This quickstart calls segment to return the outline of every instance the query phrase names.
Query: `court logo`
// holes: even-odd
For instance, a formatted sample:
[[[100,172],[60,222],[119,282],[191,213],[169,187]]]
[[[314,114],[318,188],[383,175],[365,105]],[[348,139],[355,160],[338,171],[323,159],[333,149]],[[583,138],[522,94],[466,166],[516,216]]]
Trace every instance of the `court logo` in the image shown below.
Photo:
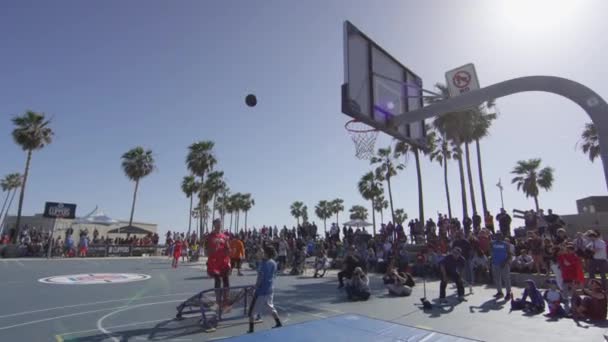
[[[107,284],[126,283],[146,280],[150,278],[150,276],[145,274],[117,273],[92,273],[88,274],[84,274],[64,275],[48,277],[37,280],[42,283],[51,284],[78,285]]]

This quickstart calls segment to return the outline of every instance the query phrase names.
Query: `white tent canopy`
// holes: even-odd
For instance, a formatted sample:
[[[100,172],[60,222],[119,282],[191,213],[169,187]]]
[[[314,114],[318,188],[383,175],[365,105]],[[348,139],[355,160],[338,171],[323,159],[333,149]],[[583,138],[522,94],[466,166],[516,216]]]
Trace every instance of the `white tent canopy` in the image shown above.
[[[355,227],[362,227],[371,226],[372,224],[361,219],[354,219],[347,222],[343,223],[343,225]]]
[[[83,217],[77,218],[74,223],[77,224],[94,224],[107,225],[111,225],[119,223],[119,221],[112,218],[107,215],[101,210],[96,206],[94,210],[88,214]]]

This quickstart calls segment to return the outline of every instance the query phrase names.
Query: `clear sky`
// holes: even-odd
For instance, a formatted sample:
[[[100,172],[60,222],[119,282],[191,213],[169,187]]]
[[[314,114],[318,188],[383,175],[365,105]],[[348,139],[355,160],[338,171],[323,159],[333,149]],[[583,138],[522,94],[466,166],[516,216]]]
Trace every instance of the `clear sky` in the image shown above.
[[[160,230],[187,230],[188,201],[178,186],[187,171],[184,163],[187,145],[199,140],[215,140],[219,169],[224,170],[231,190],[252,193],[256,203],[248,218],[252,226],[294,224],[288,205],[298,199],[308,204],[310,217],[315,221],[313,207],[319,200],[342,197],[346,207],[365,203],[356,190],[356,181],[371,167],[354,158],[354,148],[343,127],[348,118],[340,112],[340,86],[343,81],[342,23],[347,18],[423,78],[426,89],[443,80],[445,71],[466,63],[475,63],[482,86],[519,76],[556,75],[579,81],[608,99],[607,1],[336,1],[42,1],[4,0],[0,4],[0,175],[23,171],[26,155],[12,142],[10,119],[28,109],[45,112],[52,118],[56,137],[50,146],[34,154],[25,198],[24,215],[42,212],[45,200],[78,203],[78,214],[84,214],[98,205],[114,218],[128,218],[133,187],[120,168],[120,154],[137,145],[153,149],[159,169],[142,181],[134,219],[159,224]],[[541,206],[562,213],[576,213],[575,200],[586,196],[607,194],[600,161],[591,164],[575,147],[585,122],[590,121],[582,109],[565,99],[550,94],[528,93],[499,99],[500,116],[482,145],[488,201],[492,209],[501,206],[496,181],[502,177],[506,208],[530,208],[534,203],[510,184],[510,171],[517,160],[538,157],[556,170],[554,190],[540,195]],[[422,164],[427,217],[446,210],[441,167],[426,160]],[[394,205],[417,217],[416,175],[413,160],[394,182]],[[456,164],[449,164],[453,211],[461,213]],[[260,103],[254,109],[244,106],[244,95],[255,92]],[[384,135],[377,144],[385,147],[391,140]]]

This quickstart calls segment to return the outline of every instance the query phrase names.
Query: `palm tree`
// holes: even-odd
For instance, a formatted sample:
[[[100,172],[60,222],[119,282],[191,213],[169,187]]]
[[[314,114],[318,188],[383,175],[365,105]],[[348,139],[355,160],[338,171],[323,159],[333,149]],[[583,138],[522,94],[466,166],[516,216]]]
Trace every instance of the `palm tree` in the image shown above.
[[[414,155],[417,175],[418,195],[419,219],[423,222],[425,221],[424,214],[424,206],[422,182],[422,177],[420,161],[420,153],[429,154],[434,148],[435,139],[434,136],[435,133],[427,125],[426,147],[424,148],[402,141],[398,141],[395,147],[395,158],[398,158],[403,155],[407,163],[408,154],[411,153]]]
[[[192,216],[193,204],[193,196],[198,190],[201,186],[196,181],[194,176],[185,176],[182,181],[181,188],[184,193],[190,201],[189,216],[188,235],[190,235],[191,227]]]
[[[339,212],[341,212],[345,210],[343,203],[344,203],[343,199],[337,198],[330,202],[331,208],[331,212],[336,215],[336,224],[339,228]]]
[[[0,212],[0,233],[2,233],[2,229],[5,218],[7,217],[13,202],[15,195],[17,191],[22,185],[22,176],[18,173],[12,173],[5,176],[5,178],[0,181],[0,186],[7,194],[4,203]],[[12,191],[12,194],[9,201],[5,212],[5,206]]]
[[[386,148],[380,148],[377,153],[377,155],[371,158],[371,164],[380,164],[376,169],[376,176],[382,180],[386,180],[388,188],[389,196],[389,202],[391,209],[392,222],[394,222],[395,217],[393,208],[393,204],[392,191],[390,179],[397,174],[397,170],[402,170],[405,166],[397,161],[394,156],[392,151],[390,146]]]
[[[199,141],[189,146],[189,151],[186,160],[186,165],[190,172],[196,176],[200,177],[200,183],[199,181],[200,188],[198,192],[199,198],[200,211],[202,212],[206,201],[203,201],[204,190],[203,187],[205,174],[212,170],[217,161],[213,153],[214,142],[210,141]],[[202,215],[199,218],[200,237],[203,235],[203,220]]]
[[[368,217],[368,213],[367,209],[363,206],[358,205],[354,205],[349,209],[350,215],[350,219],[353,220],[357,219],[362,220],[366,220]]]
[[[525,161],[518,161],[517,164],[511,173],[517,176],[512,179],[512,184],[517,184],[517,189],[522,190],[527,197],[533,197],[535,203],[536,211],[539,211],[538,194],[539,196],[539,188],[549,191],[553,184],[554,178],[553,174],[554,170],[549,166],[539,170],[541,163],[541,158],[531,159]]]
[[[403,209],[396,209],[395,212],[395,216],[396,220],[395,223],[399,224],[403,224],[403,223],[408,217],[407,213],[405,213]]]
[[[212,198],[212,206],[211,217],[214,221],[215,216],[217,201],[217,197],[223,192],[227,185],[223,179],[224,173],[223,171],[213,171],[208,173],[206,182],[203,188],[208,193],[210,198]]]
[[[140,145],[123,154],[121,158],[122,160],[122,167],[125,174],[129,179],[135,182],[135,185],[131,210],[129,222],[129,226],[132,226],[134,212],[138,187],[140,180],[151,173],[155,168],[153,155],[151,150],[145,150]]]
[[[327,232],[326,225],[326,220],[332,216],[333,214],[330,202],[321,199],[315,207],[315,213],[319,218],[323,220],[324,226],[324,232]]]
[[[16,144],[20,146],[27,153],[25,169],[22,180],[22,184],[19,199],[15,234],[13,237],[13,242],[16,242],[20,229],[20,224],[26,185],[28,178],[31,159],[33,151],[41,149],[52,142],[52,138],[54,133],[49,126],[51,120],[46,120],[44,114],[31,111],[27,111],[22,116],[18,116],[12,119],[13,124],[16,126],[12,132],[13,138]]]
[[[381,224],[383,224],[383,211],[387,209],[388,207],[388,201],[383,197],[385,196],[381,195],[377,197],[375,202],[374,205],[374,210],[379,212],[380,214],[381,220]]]
[[[372,213],[372,223],[374,237],[376,235],[375,216],[375,199],[383,193],[382,184],[375,176],[373,172],[370,171],[362,176],[362,177],[358,183],[358,189],[363,198],[371,201]]]
[[[239,231],[240,221],[240,212],[243,211],[245,205],[244,196],[243,194],[239,192],[240,193],[236,193],[231,196],[232,207],[235,213],[235,227],[234,231],[237,232]]]
[[[473,125],[472,138],[475,142],[477,155],[477,162],[478,170],[483,209],[484,213],[488,212],[488,209],[485,191],[485,186],[483,178],[483,172],[480,147],[480,140],[488,136],[489,134],[489,128],[491,127],[492,123],[497,117],[497,113],[487,113],[486,108],[495,108],[495,100],[490,100],[485,105],[484,109],[481,105],[479,108],[479,114]]]
[[[227,206],[229,205],[229,201],[230,191],[228,187],[229,186],[225,186],[220,192],[217,198],[216,206],[219,213],[219,215],[221,219],[222,227],[224,227],[224,223],[225,215],[228,210]]]
[[[450,143],[445,137],[445,135],[435,134],[434,137],[435,141],[434,148],[429,155],[431,161],[435,160],[443,167],[444,173],[444,181],[446,197],[448,209],[448,213],[450,220],[452,217],[451,204],[448,181],[448,166],[447,164],[448,160],[453,158],[454,152],[451,147]]]
[[[302,220],[303,224],[309,223],[308,210],[306,205],[305,204],[302,208]]]
[[[600,149],[598,133],[594,123],[586,123],[583,131],[581,135],[581,139],[582,143],[580,147],[583,153],[587,154],[591,162],[595,162],[593,161],[600,156]]]
[[[247,230],[247,219],[248,211],[255,205],[255,201],[252,197],[250,193],[245,193],[242,198],[243,204],[242,208],[245,213],[245,226],[244,228],[246,232]]]
[[[299,201],[296,201],[292,203],[290,207],[290,211],[291,215],[295,217],[297,221],[297,225],[299,226],[300,225],[299,220],[299,218],[303,216],[303,213],[304,203]]]

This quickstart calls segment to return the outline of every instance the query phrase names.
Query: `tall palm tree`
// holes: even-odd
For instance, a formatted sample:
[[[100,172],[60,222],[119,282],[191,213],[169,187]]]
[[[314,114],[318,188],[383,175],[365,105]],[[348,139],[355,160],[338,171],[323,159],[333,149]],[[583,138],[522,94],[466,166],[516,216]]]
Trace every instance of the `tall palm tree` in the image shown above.
[[[388,202],[384,197],[384,195],[381,195],[376,198],[376,200],[374,204],[374,210],[380,212],[381,224],[384,224],[383,217],[383,211],[387,209],[388,207]]]
[[[299,220],[303,215],[303,213],[304,203],[300,201],[296,201],[292,203],[290,207],[290,211],[291,215],[295,217],[297,221],[297,225],[299,226],[300,224]]]
[[[331,208],[331,212],[336,215],[336,224],[339,228],[339,213],[343,211],[344,211],[344,200],[339,198],[336,198],[330,202]]]
[[[448,179],[448,160],[453,159],[454,152],[452,149],[451,144],[445,137],[445,135],[435,134],[435,140],[434,149],[429,156],[431,161],[435,160],[443,167],[444,173],[444,181],[446,197],[448,209],[448,213],[450,220],[452,217],[451,204],[449,188]]]
[[[373,172],[370,171],[362,176],[358,183],[358,189],[363,198],[371,201],[372,215],[372,227],[374,236],[376,235],[375,214],[375,199],[383,193],[382,184],[375,176]]]
[[[223,171],[216,171],[208,172],[207,178],[203,187],[212,199],[212,206],[211,217],[214,221],[215,216],[217,201],[217,197],[222,193],[224,189],[227,185],[223,179],[224,173]]]
[[[587,154],[592,163],[596,158],[600,157],[600,149],[598,133],[594,123],[586,123],[583,131],[581,134],[581,143],[580,147],[584,154]]]
[[[19,235],[21,218],[25,191],[29,173],[31,159],[33,151],[41,149],[52,142],[52,138],[54,133],[50,127],[50,120],[46,120],[44,113],[39,113],[32,111],[27,111],[21,116],[17,116],[11,120],[15,126],[12,132],[12,136],[16,144],[20,146],[27,154],[25,168],[22,180],[22,184],[19,199],[15,234],[12,238],[15,243]]]
[[[155,162],[151,150],[145,150],[140,145],[123,154],[121,158],[122,160],[122,167],[125,174],[129,179],[135,182],[135,186],[134,190],[131,210],[129,222],[129,226],[132,225],[135,206],[137,193],[140,180],[150,174],[155,168]]]
[[[407,213],[404,212],[404,209],[396,209],[395,212],[395,216],[396,220],[395,223],[399,224],[403,224],[403,223],[408,217]]]
[[[405,165],[400,163],[396,160],[391,148],[390,146],[386,148],[380,148],[377,153],[370,161],[372,165],[377,164],[379,165],[376,169],[376,176],[382,180],[385,180],[387,183],[389,195],[389,202],[391,209],[392,222],[394,222],[395,217],[393,207],[393,203],[391,183],[391,177],[395,176],[399,170],[405,169]]]
[[[302,223],[304,224],[309,223],[308,210],[307,206],[305,204],[302,208]]]
[[[242,200],[243,200],[243,204],[242,208],[245,214],[244,228],[246,232],[247,230],[247,219],[248,211],[255,205],[255,201],[250,193],[246,193],[245,195],[244,193]]]
[[[0,181],[0,186],[2,190],[7,192],[7,193],[2,209],[0,212],[0,234],[2,229],[6,216],[7,217],[13,202],[15,195],[17,191],[22,185],[22,178],[21,174],[17,173],[12,173],[5,176],[5,178]],[[10,193],[11,195],[7,205],[6,206],[9,196]]]
[[[224,223],[225,215],[228,210],[227,206],[229,205],[229,201],[230,191],[227,185],[226,185],[219,193],[216,204],[218,210],[222,225],[222,227],[224,227]]]
[[[231,196],[232,207],[235,213],[235,227],[234,232],[238,232],[239,231],[240,223],[240,212],[243,211],[244,205],[245,205],[244,200],[244,196],[243,194],[239,192],[240,193],[236,193]]]
[[[185,176],[182,181],[181,186],[182,191],[187,197],[190,201],[189,214],[188,235],[190,235],[191,227],[192,216],[193,202],[193,195],[197,192],[200,187],[194,176]]]
[[[332,216],[333,214],[330,202],[321,199],[315,207],[315,213],[319,218],[323,220],[324,226],[324,232],[327,232],[326,224],[326,220]]]
[[[497,113],[488,113],[486,109],[495,108],[495,100],[490,100],[485,104],[485,108],[482,106],[479,107],[479,114],[473,124],[472,139],[474,139],[477,153],[477,162],[482,202],[483,212],[488,212],[487,200],[486,198],[481,155],[480,144],[480,140],[488,136],[489,134],[489,128],[491,127],[492,123],[497,117]]]
[[[535,203],[536,211],[540,210],[539,209],[538,197],[539,193],[539,188],[549,191],[552,187],[554,179],[553,168],[549,167],[546,167],[539,170],[541,163],[541,158],[531,159],[525,161],[518,161],[517,164],[511,173],[517,175],[512,179],[512,183],[517,185],[517,189],[522,190],[527,197],[533,197]]]
[[[368,210],[364,206],[358,205],[354,205],[349,209],[350,215],[350,219],[353,220],[358,219],[362,220],[366,220],[368,217]]]
[[[200,211],[202,212],[206,201],[203,201],[204,191],[203,187],[205,175],[212,170],[217,161],[213,153],[214,142],[210,141],[201,141],[194,143],[188,147],[189,151],[186,160],[186,165],[190,172],[196,176],[200,177],[200,183],[199,181],[200,188],[198,192],[199,198]],[[203,222],[202,215],[199,219],[200,236],[203,236]]]
[[[425,154],[429,154],[434,148],[435,139],[434,136],[435,133],[427,125],[426,147],[423,148],[403,141],[398,141],[395,147],[395,157],[397,160],[400,156],[404,156],[406,162],[407,162],[408,154],[413,153],[415,160],[417,177],[418,195],[419,219],[421,222],[425,222],[424,211],[423,189],[422,182],[422,177],[420,159],[420,153]]]

